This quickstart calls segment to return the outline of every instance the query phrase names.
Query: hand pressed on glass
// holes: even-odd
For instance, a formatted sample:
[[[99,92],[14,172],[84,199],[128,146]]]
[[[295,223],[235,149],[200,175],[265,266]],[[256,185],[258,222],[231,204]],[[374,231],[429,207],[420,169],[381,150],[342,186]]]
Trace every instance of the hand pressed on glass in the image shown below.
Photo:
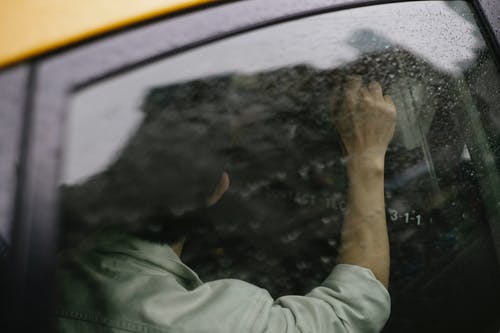
[[[335,96],[331,98],[333,120],[341,138],[348,158],[352,158],[361,155],[368,156],[378,159],[383,159],[388,145],[394,133],[396,114],[396,108],[391,97],[387,95],[383,95],[382,88],[379,83],[374,81],[365,86],[360,76],[354,76],[349,78],[345,88],[344,95],[337,108]]]

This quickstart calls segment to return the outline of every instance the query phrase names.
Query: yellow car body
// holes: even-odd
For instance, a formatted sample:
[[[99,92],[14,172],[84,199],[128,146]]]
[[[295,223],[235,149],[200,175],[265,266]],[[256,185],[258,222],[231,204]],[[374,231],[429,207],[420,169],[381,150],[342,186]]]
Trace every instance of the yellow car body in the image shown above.
[[[17,0],[13,1],[0,1],[0,68],[8,66],[20,61],[93,37],[148,20],[212,2],[215,0],[150,0],[146,1],[128,0],[89,0],[83,1],[49,0],[40,1],[26,0]]]

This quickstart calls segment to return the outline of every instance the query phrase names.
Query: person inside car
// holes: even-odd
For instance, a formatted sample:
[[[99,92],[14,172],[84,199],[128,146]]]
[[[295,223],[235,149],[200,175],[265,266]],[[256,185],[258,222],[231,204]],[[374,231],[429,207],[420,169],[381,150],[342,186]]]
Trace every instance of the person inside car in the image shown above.
[[[350,77],[341,97],[332,97],[330,103],[333,121],[344,146],[348,185],[347,203],[341,235],[341,245],[336,265],[325,281],[305,295],[287,295],[274,300],[266,290],[240,280],[226,279],[202,282],[196,273],[183,263],[180,258],[187,233],[201,219],[204,209],[216,205],[230,186],[230,176],[226,171],[219,174],[219,181],[210,192],[201,199],[196,209],[180,209],[176,212],[161,208],[144,217],[142,226],[131,232],[108,230],[99,232],[81,243],[78,247],[63,254],[59,266],[59,306],[56,314],[59,332],[222,332],[379,332],[389,317],[390,309],[390,297],[387,290],[389,281],[389,247],[384,204],[384,157],[395,128],[396,108],[390,96],[384,96],[380,84],[375,81],[365,85],[360,77]]]

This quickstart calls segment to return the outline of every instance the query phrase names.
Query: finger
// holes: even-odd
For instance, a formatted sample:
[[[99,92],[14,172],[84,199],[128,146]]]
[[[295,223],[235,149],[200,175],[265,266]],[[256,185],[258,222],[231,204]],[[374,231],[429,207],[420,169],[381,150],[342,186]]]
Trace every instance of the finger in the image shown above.
[[[360,76],[356,75],[357,76],[352,76],[348,77],[346,87],[345,96],[346,100],[350,103],[356,103],[356,101],[359,97],[359,91],[362,86],[362,80]]]
[[[389,107],[390,113],[394,116],[396,116],[397,112],[397,109],[395,104],[391,96],[387,95],[384,96],[384,100],[389,106],[390,104],[390,109]]]
[[[370,98],[371,96],[371,94],[369,90],[365,87],[361,87],[360,90],[360,96],[363,98]]]
[[[357,75],[351,75],[353,76],[348,76],[347,79],[346,90],[349,91],[359,91],[362,85],[362,80],[361,76]]]
[[[392,97],[389,95],[384,95],[383,97],[386,102],[390,104],[394,105],[394,103]]]
[[[374,97],[378,97],[383,98],[382,88],[380,84],[377,81],[373,81],[369,83],[368,88]]]

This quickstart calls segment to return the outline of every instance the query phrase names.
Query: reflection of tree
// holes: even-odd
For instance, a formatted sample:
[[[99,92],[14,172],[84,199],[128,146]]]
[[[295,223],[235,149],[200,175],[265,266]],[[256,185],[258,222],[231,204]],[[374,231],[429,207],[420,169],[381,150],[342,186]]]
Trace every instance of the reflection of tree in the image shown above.
[[[231,189],[217,206],[207,212],[216,232],[196,236],[186,247],[185,260],[207,280],[230,276],[247,280],[267,288],[275,296],[286,293],[302,293],[323,280],[334,265],[345,185],[339,144],[329,118],[329,99],[332,92],[339,93],[346,74],[362,74],[366,80],[378,80],[395,99],[402,114],[411,111],[399,134],[388,155],[387,172],[388,206],[395,205],[402,210],[416,210],[427,220],[420,227],[394,222],[390,224],[392,247],[392,283],[396,302],[411,294],[420,300],[427,296],[413,294],[420,286],[443,270],[443,265],[450,262],[460,248],[461,229],[473,235],[473,225],[482,214],[476,198],[464,198],[462,194],[477,191],[474,178],[469,176],[470,165],[460,160],[464,142],[459,115],[460,105],[454,80],[402,49],[392,48],[383,52],[371,53],[344,67],[330,71],[317,70],[304,65],[251,75],[233,74],[151,89],[143,104],[146,119],[109,169],[77,187],[65,190],[67,208],[85,221],[138,224],[144,213],[155,206],[164,205],[181,208],[195,201],[212,186],[223,168],[231,174]],[[433,176],[440,186],[440,193],[430,192]],[[408,139],[408,132],[420,128],[413,136],[418,139]],[[431,161],[436,174],[429,171]],[[430,218],[434,219],[434,225],[429,225]]]

